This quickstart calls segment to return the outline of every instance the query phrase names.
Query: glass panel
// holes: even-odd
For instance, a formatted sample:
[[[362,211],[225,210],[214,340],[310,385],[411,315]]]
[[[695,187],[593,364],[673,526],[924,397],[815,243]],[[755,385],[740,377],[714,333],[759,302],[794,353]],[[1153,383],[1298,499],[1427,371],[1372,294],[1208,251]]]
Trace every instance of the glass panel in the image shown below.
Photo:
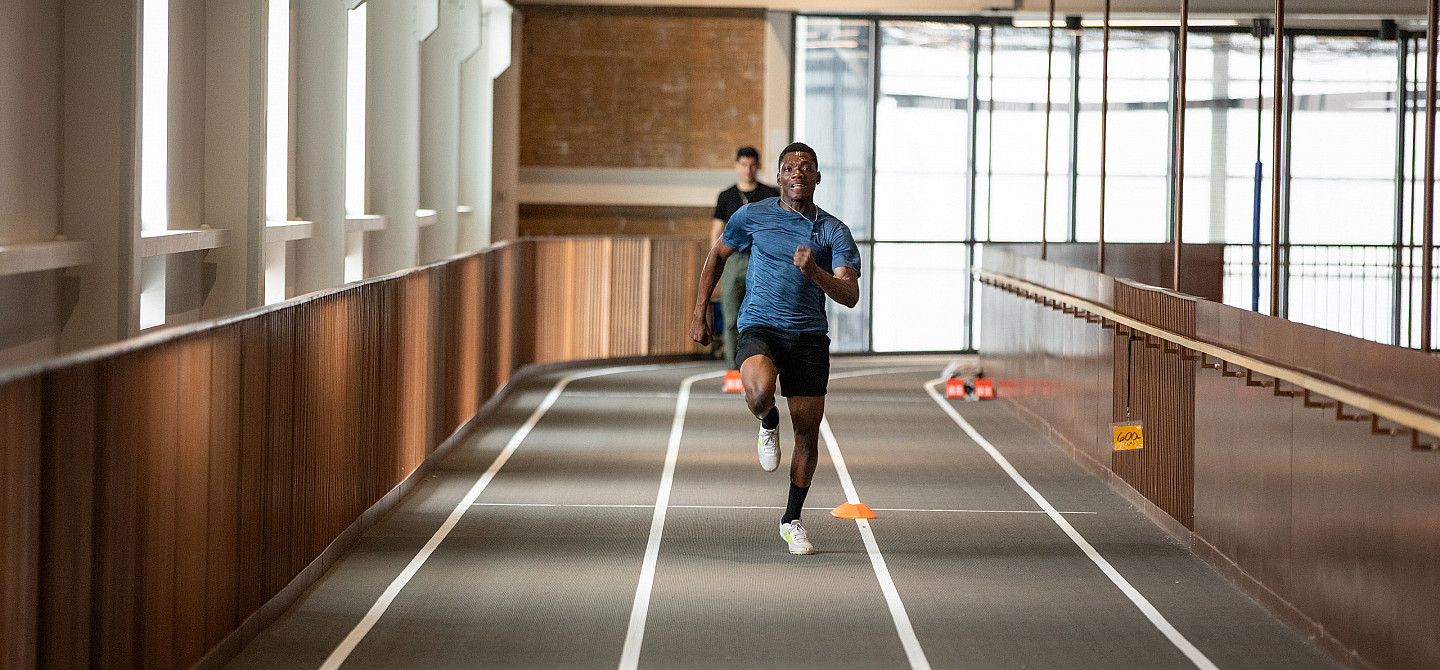
[[[1167,238],[1169,225],[1170,159],[1171,36],[1167,33],[1111,30],[1110,49],[1106,151],[1106,242],[1161,242]],[[1077,214],[1077,240],[1097,241],[1099,230],[1100,116],[1102,98],[1103,30],[1086,30],[1082,35],[1078,153]]]
[[[1187,96],[1184,239],[1188,242],[1251,243],[1256,212],[1256,162],[1261,163],[1262,177],[1259,192],[1260,237],[1262,245],[1269,241],[1272,152],[1274,40],[1266,40],[1263,64],[1260,57],[1258,39],[1244,34],[1194,34],[1190,36]],[[1257,95],[1263,96],[1262,108],[1256,110]],[[1245,292],[1245,308],[1249,308],[1249,292]]]
[[[965,24],[914,22],[881,22],[880,95],[876,113],[875,237],[879,240],[965,240],[967,227],[968,117],[972,26]]]
[[[862,274],[860,282],[860,296],[855,308],[847,308],[831,300],[826,300],[826,307],[832,351],[852,353],[870,351],[870,309],[875,269],[873,265],[873,244],[868,242],[858,242],[857,246],[861,256]]]
[[[963,349],[966,345],[966,309],[967,285],[969,281],[966,244],[927,244],[877,243],[874,255],[874,351],[946,351]]]
[[[823,181],[816,193],[817,204],[847,223],[858,242],[871,240],[873,96],[874,75],[872,49],[873,22],[866,20],[801,16],[797,18],[795,92],[795,138],[810,145],[818,154]],[[863,296],[856,309],[830,306],[832,350],[839,352],[868,351],[868,300]],[[869,282],[870,266],[862,260],[862,292]]]
[[[1298,244],[1382,244],[1394,242],[1394,183],[1396,163],[1396,124],[1394,94],[1397,88],[1397,43],[1374,39],[1301,36],[1294,38],[1294,106],[1292,132],[1289,241]]]
[[[998,27],[983,38],[995,40],[993,60],[989,44],[982,44],[978,75],[981,101],[977,155],[977,238],[1001,241],[1039,241],[1043,219],[1048,219],[1048,240],[1063,240],[1067,234],[1069,149],[1070,39],[1064,30],[1055,30],[1051,99],[1048,199],[1041,199],[1044,164],[1047,30]]]

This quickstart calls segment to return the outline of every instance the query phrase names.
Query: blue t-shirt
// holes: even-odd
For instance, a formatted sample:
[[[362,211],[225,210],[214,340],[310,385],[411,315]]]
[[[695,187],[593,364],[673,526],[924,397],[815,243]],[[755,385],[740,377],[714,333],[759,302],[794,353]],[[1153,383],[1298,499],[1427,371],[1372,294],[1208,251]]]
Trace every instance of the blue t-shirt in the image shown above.
[[[817,208],[818,217],[811,215],[807,218],[781,206],[777,196],[742,206],[728,221],[722,237],[724,243],[738,252],[750,251],[751,256],[746,281],[746,293],[737,321],[738,328],[742,331],[751,326],[767,326],[790,332],[828,333],[828,323],[825,310],[826,296],[821,288],[804,275],[793,263],[796,246],[807,246],[812,250],[815,263],[823,270],[833,273],[835,267],[851,267],[859,277],[861,266],[860,256],[849,228],[837,218]]]

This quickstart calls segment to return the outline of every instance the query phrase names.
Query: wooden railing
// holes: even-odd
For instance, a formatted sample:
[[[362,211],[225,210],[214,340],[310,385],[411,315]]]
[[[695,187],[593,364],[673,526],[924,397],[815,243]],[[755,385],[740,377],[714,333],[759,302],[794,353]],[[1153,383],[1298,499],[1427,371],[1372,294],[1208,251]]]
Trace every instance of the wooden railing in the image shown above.
[[[520,367],[536,362],[691,353],[686,320],[705,247],[698,239],[529,239],[215,322],[184,328],[0,374],[0,668],[183,668],[193,665],[310,565],[341,533],[455,435]]]
[[[985,285],[982,357],[987,375],[997,379],[1002,399],[1046,430],[1080,462],[1100,475],[1252,596],[1354,667],[1440,667],[1440,587],[1433,576],[1440,561],[1440,493],[1440,359],[1074,268],[988,250],[978,278]],[[1121,420],[1128,396],[1132,417],[1145,422],[1146,446],[1139,451],[1111,451],[1108,422]]]

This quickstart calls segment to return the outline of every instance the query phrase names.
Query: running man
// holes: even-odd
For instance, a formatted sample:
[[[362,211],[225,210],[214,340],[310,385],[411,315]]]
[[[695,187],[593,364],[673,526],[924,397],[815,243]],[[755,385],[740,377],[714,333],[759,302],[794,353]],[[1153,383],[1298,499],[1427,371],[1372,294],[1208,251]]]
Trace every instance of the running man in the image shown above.
[[[847,225],[814,205],[813,194],[821,179],[816,153],[809,146],[797,142],[785,147],[779,158],[779,197],[743,205],[729,220],[720,239],[713,245],[700,277],[690,331],[693,340],[703,345],[710,344],[709,298],[728,260],[736,251],[752,253],[746,280],[746,295],[737,321],[740,330],[737,353],[747,405],[761,424],[756,445],[763,470],[772,472],[779,466],[779,417],[775,402],[777,375],[782,395],[787,398],[795,442],[791,463],[789,497],[779,528],[791,554],[810,554],[815,552],[799,519],[818,460],[818,444],[829,370],[829,344],[825,297],[852,308],[859,299],[860,256]]]
[[[711,236],[712,244],[720,239],[726,223],[734,213],[746,204],[778,196],[779,192],[776,188],[757,181],[759,154],[753,147],[745,146],[737,150],[734,165],[738,182],[720,193],[714,210]],[[723,330],[723,348],[728,370],[738,370],[736,355],[738,340],[738,328],[736,322],[744,296],[749,260],[749,251],[738,251],[724,267],[720,282],[722,298]]]

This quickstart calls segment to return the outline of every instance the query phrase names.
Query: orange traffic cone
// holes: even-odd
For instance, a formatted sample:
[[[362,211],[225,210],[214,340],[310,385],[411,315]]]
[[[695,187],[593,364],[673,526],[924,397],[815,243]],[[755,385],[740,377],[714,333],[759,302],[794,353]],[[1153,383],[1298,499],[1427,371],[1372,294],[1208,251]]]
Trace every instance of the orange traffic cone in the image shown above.
[[[730,370],[726,372],[723,389],[725,393],[738,393],[743,392],[743,386],[740,371],[736,370]]]
[[[870,519],[877,518],[876,514],[866,505],[861,503],[847,503],[838,506],[832,510],[831,514],[837,518],[854,519]]]

